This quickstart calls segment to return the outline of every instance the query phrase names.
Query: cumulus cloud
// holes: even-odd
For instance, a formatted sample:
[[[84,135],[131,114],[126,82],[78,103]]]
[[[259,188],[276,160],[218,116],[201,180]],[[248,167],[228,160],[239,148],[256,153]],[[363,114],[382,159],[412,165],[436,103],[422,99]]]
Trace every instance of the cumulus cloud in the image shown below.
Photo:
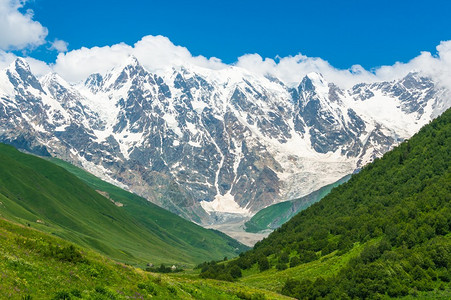
[[[0,49],[7,50],[15,50],[30,47],[35,47],[45,43],[45,39],[49,31],[38,22],[33,20],[33,13],[30,9],[26,13],[22,13],[18,10],[23,7],[26,1],[27,0],[0,0],[0,26],[1,30],[0,39]]]
[[[430,76],[447,86],[451,85],[451,41],[446,41],[439,44],[435,55],[425,51],[407,63],[396,63],[390,66],[382,66],[369,71],[358,65],[354,65],[348,69],[337,69],[321,58],[315,57],[310,57],[300,54],[293,56],[270,58],[263,58],[258,54],[248,54],[241,56],[233,66],[245,69],[259,76],[271,75],[278,78],[289,85],[297,85],[305,75],[311,72],[321,73],[328,81],[333,82],[343,88],[348,88],[358,83],[365,82],[374,82],[398,79],[413,71],[421,72],[426,75]],[[223,63],[218,58],[207,58],[203,56],[193,56],[187,48],[173,44],[167,37],[159,36],[146,36],[132,46],[122,43],[109,46],[77,49],[66,53],[60,53],[53,67],[55,71],[69,81],[74,82],[83,80],[92,73],[104,73],[111,69],[120,65],[131,55],[135,56],[149,71],[158,72],[176,66],[196,66],[213,70],[226,68],[231,66]]]
[[[236,66],[244,68],[254,73],[273,76],[278,78],[289,85],[293,85],[299,83],[306,74],[313,72],[320,73],[330,81],[342,86],[355,84],[359,82],[366,82],[375,80],[375,75],[358,65],[353,65],[350,69],[344,70],[337,69],[332,66],[326,61],[320,58],[310,57],[299,54],[295,56],[279,57],[275,59],[267,58],[263,59],[259,54],[249,54],[239,57]]]
[[[85,47],[65,53],[59,54],[54,65],[54,70],[67,80],[74,82],[82,80],[93,73],[103,73],[122,64],[129,56],[133,55],[150,71],[157,72],[175,66],[188,66],[193,65],[212,69],[216,69],[225,67],[218,58],[208,58],[201,56],[193,56],[185,47],[174,45],[167,37],[161,36],[146,36],[132,46],[122,43],[117,44],[110,46],[87,48]]]
[[[17,57],[17,56],[12,53],[6,52],[2,50],[0,50],[0,70],[5,68],[9,66]]]
[[[440,84],[447,87],[451,90],[451,41],[443,41],[436,47],[437,51],[436,55],[429,52],[420,52],[422,53],[407,63],[397,63],[391,66],[383,66],[375,70],[375,74],[379,78],[387,80],[393,79],[395,75],[399,76],[403,76],[412,71],[420,72],[425,75],[433,78]]]
[[[51,44],[50,50],[55,50],[59,52],[67,52],[68,50],[68,43],[62,40],[56,39]]]
[[[438,83],[451,88],[451,41],[443,41],[436,48],[438,53],[423,52],[418,56],[406,63],[402,63],[398,62],[390,66],[380,66],[370,71],[365,69],[359,65],[355,65],[347,69],[339,69],[335,68],[326,61],[320,58],[308,57],[301,54],[275,59],[267,58],[263,59],[259,54],[249,54],[239,57],[236,66],[244,68],[261,75],[268,75],[277,77],[287,84],[297,84],[307,74],[311,72],[317,72],[322,74],[328,81],[333,82],[344,88],[348,88],[360,82],[366,82],[389,81],[401,78],[405,76],[410,72],[419,72],[427,76],[434,78]]]
[[[407,63],[396,63],[390,66],[381,66],[368,71],[358,64],[346,69],[337,69],[323,59],[316,57],[310,57],[300,54],[293,56],[270,58],[263,58],[257,54],[247,54],[239,57],[235,63],[231,65],[224,64],[217,58],[207,58],[203,56],[193,56],[187,48],[173,44],[166,36],[146,36],[133,45],[121,43],[110,46],[88,48],[84,47],[72,51],[59,53],[55,62],[49,66],[42,62],[28,58],[33,70],[41,74],[51,69],[70,82],[79,82],[94,73],[105,73],[113,68],[122,65],[131,54],[136,57],[146,69],[152,72],[161,72],[173,67],[182,66],[190,67],[194,66],[214,70],[227,68],[232,66],[245,69],[258,76],[272,76],[278,78],[288,85],[297,85],[306,74],[313,72],[321,73],[329,82],[334,83],[343,88],[348,88],[358,83],[365,82],[389,81],[401,78],[411,72],[418,72],[431,77],[441,84],[451,89],[451,41],[443,41],[436,47],[437,53],[423,52]],[[13,60],[15,56],[9,53],[0,51],[0,68],[5,66]],[[60,46],[55,45],[56,39],[53,47],[64,51],[67,46],[63,40]]]

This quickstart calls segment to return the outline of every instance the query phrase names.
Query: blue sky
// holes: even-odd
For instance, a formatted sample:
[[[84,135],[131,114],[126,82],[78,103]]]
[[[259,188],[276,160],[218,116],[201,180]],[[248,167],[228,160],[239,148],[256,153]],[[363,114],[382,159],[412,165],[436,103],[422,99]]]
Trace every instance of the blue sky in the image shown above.
[[[241,56],[248,53],[257,53],[264,57],[286,56],[301,53],[310,57],[320,57],[338,68],[345,69],[357,63],[368,69],[382,65],[391,65],[397,61],[406,62],[425,50],[433,53],[440,41],[451,39],[451,1],[374,1],[354,0],[332,1],[235,1],[139,1],[135,0],[121,1],[87,1],[35,0],[27,2],[19,11],[34,10],[33,19],[49,30],[45,41],[63,40],[67,42],[69,51],[82,47],[105,46],[122,42],[132,45],[146,35],[162,35],[168,37],[174,44],[186,47],[192,54],[219,58],[226,63],[233,63]],[[57,51],[50,51],[47,43],[33,50],[25,49],[27,55],[49,62],[55,61]]]

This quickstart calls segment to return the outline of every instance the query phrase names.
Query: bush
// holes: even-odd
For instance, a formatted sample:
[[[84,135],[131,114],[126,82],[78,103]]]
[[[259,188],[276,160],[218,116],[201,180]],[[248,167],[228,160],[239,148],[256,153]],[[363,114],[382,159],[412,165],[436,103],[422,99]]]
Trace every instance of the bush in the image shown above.
[[[269,269],[270,267],[269,261],[268,261],[267,257],[263,256],[261,256],[258,261],[259,270],[262,272]]]
[[[280,256],[279,261],[281,263],[288,263],[289,261],[289,256],[287,252],[283,251]]]
[[[168,289],[170,293],[176,295],[177,293],[177,291],[175,287],[171,286],[169,286]]]
[[[71,293],[70,291],[71,295],[72,295],[77,298],[82,298],[82,296],[81,292],[77,289],[73,289],[72,291],[71,289]]]
[[[290,268],[294,267],[300,264],[301,262],[300,258],[296,256],[295,256],[291,258],[290,263]]]
[[[71,297],[69,293],[65,291],[59,291],[61,292],[57,292],[55,296],[52,298],[55,300],[67,300],[71,299]]]
[[[231,268],[230,273],[230,274],[234,279],[242,277],[241,269],[236,265],[235,265]]]

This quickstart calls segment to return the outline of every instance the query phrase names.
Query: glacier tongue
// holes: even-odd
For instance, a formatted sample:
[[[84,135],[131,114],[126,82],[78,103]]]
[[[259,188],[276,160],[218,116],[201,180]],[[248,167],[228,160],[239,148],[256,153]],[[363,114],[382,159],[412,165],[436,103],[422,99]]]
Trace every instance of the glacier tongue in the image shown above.
[[[235,200],[233,195],[229,191],[224,195],[216,194],[214,201],[201,201],[200,203],[203,209],[208,212],[226,213],[237,214],[244,216],[242,217],[246,217],[251,214],[249,210],[245,208],[240,207]]]
[[[297,85],[288,85],[275,78],[260,76],[234,66],[216,71],[193,66],[170,68],[157,74],[149,72],[132,56],[123,65],[104,74],[93,74],[83,83],[72,85],[56,74],[50,74],[38,80],[31,72],[25,60],[20,59],[0,72],[0,140],[39,154],[50,154],[91,170],[109,181],[126,188],[175,213],[201,224],[214,224],[228,219],[249,217],[268,205],[305,195],[356,170],[415,133],[421,127],[450,106],[450,92],[436,85],[432,79],[413,72],[394,82],[362,83],[343,91],[320,74],[310,73]]]

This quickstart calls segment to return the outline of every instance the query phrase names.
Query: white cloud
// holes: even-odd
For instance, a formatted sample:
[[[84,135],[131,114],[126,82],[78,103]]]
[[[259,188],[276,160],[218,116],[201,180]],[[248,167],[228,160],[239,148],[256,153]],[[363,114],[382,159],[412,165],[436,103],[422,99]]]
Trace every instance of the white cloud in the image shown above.
[[[376,79],[373,73],[367,71],[359,65],[353,65],[350,69],[344,70],[337,69],[332,66],[326,61],[320,58],[308,57],[301,54],[281,58],[277,56],[276,60],[269,58],[262,59],[260,55],[256,54],[248,54],[238,58],[236,66],[244,68],[261,75],[270,75],[278,78],[289,85],[298,84],[306,74],[313,72],[321,73],[326,78],[330,81],[342,86],[350,86],[363,81],[368,82]]]
[[[24,14],[18,10],[23,7],[26,0],[0,0],[0,49],[7,50],[15,50],[30,47],[35,47],[44,44],[48,32],[47,28],[43,27],[39,22],[33,20],[33,13],[30,9]]]
[[[451,91],[451,41],[443,41],[436,47],[437,51],[437,54],[432,54],[429,52],[420,52],[422,53],[407,63],[396,63],[391,66],[383,66],[375,70],[375,74],[379,80],[391,80],[397,77],[403,76],[412,71],[416,71],[433,78],[440,84],[450,89]]]
[[[79,49],[64,53],[59,54],[54,65],[54,70],[67,80],[73,82],[82,80],[93,73],[103,73],[113,68],[122,64],[129,56],[133,55],[150,71],[157,72],[175,66],[186,66],[193,65],[213,69],[224,68],[225,66],[218,58],[212,58],[208,59],[202,56],[194,56],[184,47],[174,45],[167,37],[159,36],[146,36],[132,46],[122,43],[110,46],[87,48],[83,47]]]
[[[125,61],[132,51],[132,47],[122,43],[111,46],[87,48],[85,47],[65,53],[59,53],[53,68],[58,74],[67,80],[74,82],[82,80],[91,74],[96,73],[104,73],[109,70]]]
[[[234,66],[243,68],[257,75],[270,75],[278,78],[289,85],[298,84],[307,73],[314,72],[321,73],[328,81],[333,82],[343,88],[348,88],[358,83],[391,80],[402,77],[412,71],[419,71],[434,78],[442,83],[450,85],[451,63],[451,41],[446,41],[437,46],[437,56],[427,52],[423,52],[417,57],[406,63],[396,63],[391,66],[382,66],[370,71],[357,64],[347,69],[337,69],[321,58],[310,57],[300,54],[293,56],[270,58],[263,58],[257,54],[247,54],[239,57]],[[146,36],[132,46],[122,43],[109,46],[77,49],[66,53],[60,53],[53,67],[55,71],[67,80],[73,82],[83,80],[92,73],[104,73],[113,68],[122,64],[130,55],[134,55],[149,71],[156,72],[176,66],[196,66],[215,70],[229,67],[216,58],[207,58],[203,56],[193,56],[186,47],[174,45],[167,37],[159,36]]]
[[[2,50],[0,50],[0,70],[5,68],[9,66],[17,57],[17,56],[12,53],[6,52]]]
[[[433,78],[443,85],[451,89],[451,41],[443,41],[437,47],[437,53],[422,52],[410,61],[406,63],[396,63],[390,66],[381,66],[370,71],[357,64],[347,69],[337,69],[321,58],[310,57],[300,54],[293,56],[270,58],[263,58],[257,54],[247,54],[240,57],[233,65],[247,70],[254,74],[261,76],[270,75],[278,78],[287,84],[292,85],[298,84],[307,73],[314,72],[319,72],[329,81],[338,85],[343,88],[348,88],[358,83],[393,80],[404,76],[413,71],[418,71]],[[158,72],[176,66],[195,66],[215,70],[230,67],[216,58],[207,58],[203,56],[193,56],[186,47],[174,45],[168,38],[161,36],[146,36],[132,46],[122,43],[109,46],[88,48],[84,47],[64,53],[59,53],[55,63],[49,66],[69,82],[79,82],[94,73],[105,73],[115,67],[122,65],[130,55],[134,55],[149,71]],[[28,58],[27,59],[32,65],[32,69],[41,74],[50,70],[47,64]],[[0,68],[5,66],[16,57],[9,53],[0,51]]]
[[[59,52],[67,52],[68,50],[68,43],[62,40],[56,39],[51,44],[50,50],[55,50]]]
[[[344,88],[348,88],[358,83],[363,82],[390,81],[404,76],[413,71],[420,72],[425,75],[431,76],[441,84],[451,89],[451,41],[445,41],[436,46],[437,54],[434,55],[429,52],[423,52],[418,56],[406,63],[402,63],[398,62],[391,66],[382,66],[370,71],[366,70],[360,65],[355,65],[348,69],[338,69],[333,67],[326,61],[320,58],[308,57],[301,54],[280,58],[273,59],[267,58],[263,59],[259,54],[249,54],[239,57],[236,66],[244,68],[261,75],[269,75],[277,77],[287,84],[296,84],[307,74],[311,72],[317,72],[322,74],[328,81],[333,82]]]

